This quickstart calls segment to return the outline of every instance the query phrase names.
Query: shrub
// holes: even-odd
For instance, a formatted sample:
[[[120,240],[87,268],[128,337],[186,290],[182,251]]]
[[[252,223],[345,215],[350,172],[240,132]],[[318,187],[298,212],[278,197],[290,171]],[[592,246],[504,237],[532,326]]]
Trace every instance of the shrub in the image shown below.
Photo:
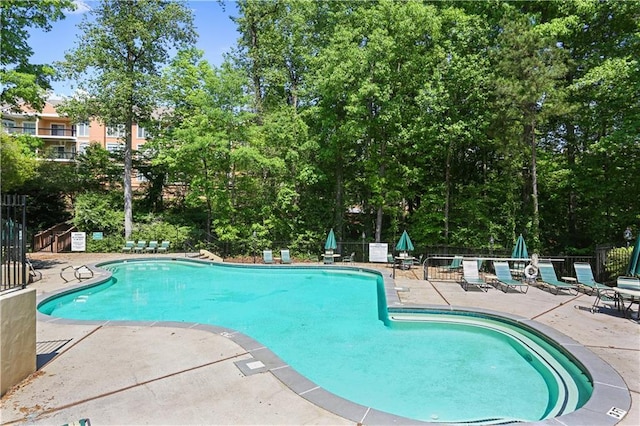
[[[100,253],[117,252],[121,251],[124,244],[124,240],[122,236],[118,235],[111,235],[103,236],[103,240],[93,240],[90,233],[87,233],[86,252],[91,253]]]
[[[629,263],[633,247],[621,247],[619,248],[614,248],[608,251],[606,256],[605,265],[605,270],[611,277],[615,277],[627,274],[626,273],[626,270]]]
[[[171,242],[170,251],[177,251],[183,249],[185,241],[190,239],[193,232],[192,227],[175,225],[156,219],[149,223],[135,223],[131,240],[142,240],[149,241],[154,240],[160,242],[164,240],[167,240]]]
[[[124,228],[124,214],[122,210],[122,195],[116,191],[108,193],[86,193],[78,195],[75,201],[74,207],[75,213],[73,221],[74,225],[81,231],[89,233],[97,231],[101,231],[106,235],[122,235]],[[114,209],[112,206],[118,206]]]

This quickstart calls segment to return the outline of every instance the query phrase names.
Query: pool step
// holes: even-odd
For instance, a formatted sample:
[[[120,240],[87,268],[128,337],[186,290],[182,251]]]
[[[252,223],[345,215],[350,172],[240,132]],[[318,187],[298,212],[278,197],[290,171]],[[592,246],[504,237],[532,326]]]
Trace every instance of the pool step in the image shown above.
[[[199,257],[203,259],[207,259],[216,262],[223,262],[223,259],[207,250],[201,249],[199,253]]]

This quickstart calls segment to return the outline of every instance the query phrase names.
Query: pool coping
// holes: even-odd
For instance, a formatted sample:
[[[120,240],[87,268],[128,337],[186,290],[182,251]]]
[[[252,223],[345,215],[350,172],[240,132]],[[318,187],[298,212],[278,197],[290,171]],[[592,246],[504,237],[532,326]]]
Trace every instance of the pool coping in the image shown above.
[[[387,308],[390,312],[417,311],[427,313],[432,311],[474,313],[505,319],[518,323],[543,334],[560,346],[588,371],[593,383],[593,393],[587,402],[579,409],[564,415],[526,424],[580,426],[585,424],[614,425],[624,418],[615,415],[617,410],[628,412],[631,406],[631,396],[625,381],[615,369],[583,345],[555,329],[528,318],[503,312],[464,306],[416,304],[406,304],[401,302],[397,292],[403,290],[396,286],[394,279],[387,273],[378,269],[359,266],[321,265],[266,265],[217,263],[228,267],[291,268],[354,270],[379,274],[383,279]],[[269,372],[300,397],[332,413],[360,424],[381,425],[392,424],[427,425],[435,423],[403,417],[358,404],[338,396],[320,387],[295,370],[264,345],[247,335],[233,329],[205,324],[167,321],[104,321],[76,320],[52,317],[41,313],[36,309],[36,321],[69,325],[136,326],[182,328],[209,332],[227,338],[247,351],[254,358],[235,365],[244,375]],[[123,261],[113,260],[92,263],[87,265],[96,272],[93,278],[59,290],[39,295],[36,302],[36,307],[48,299],[103,283],[111,277],[111,272],[98,266]],[[125,258],[129,262],[157,260],[199,263],[206,265],[216,262],[198,259],[174,257]],[[248,369],[245,364],[256,360],[263,364],[262,368]]]

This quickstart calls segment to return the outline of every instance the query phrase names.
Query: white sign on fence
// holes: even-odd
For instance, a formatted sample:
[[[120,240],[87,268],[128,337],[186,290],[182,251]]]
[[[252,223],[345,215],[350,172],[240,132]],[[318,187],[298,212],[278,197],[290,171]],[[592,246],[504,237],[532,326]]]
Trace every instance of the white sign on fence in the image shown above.
[[[71,235],[71,251],[86,251],[86,233],[84,232],[72,232]]]
[[[387,262],[388,247],[388,243],[369,243],[369,262]]]

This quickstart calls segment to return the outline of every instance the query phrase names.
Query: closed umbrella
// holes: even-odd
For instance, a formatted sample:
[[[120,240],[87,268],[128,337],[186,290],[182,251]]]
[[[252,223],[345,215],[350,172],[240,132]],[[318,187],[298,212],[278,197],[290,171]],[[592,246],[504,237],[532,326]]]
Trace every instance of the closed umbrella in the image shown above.
[[[526,244],[522,235],[520,234],[513,249],[511,257],[517,259],[528,259],[528,253],[527,249]],[[515,262],[513,267],[517,274],[523,274],[525,267],[525,262]]]
[[[627,269],[627,276],[640,276],[640,234],[636,240],[632,253],[631,252],[630,262]]]
[[[337,244],[335,236],[333,229],[331,229],[328,235],[324,246],[325,250],[336,250],[337,248]]]
[[[528,259],[529,257],[527,249],[526,244],[522,235],[523,234],[520,234],[517,240],[511,255],[512,258],[523,259]]]
[[[413,251],[414,247],[407,232],[406,233],[406,229],[401,236],[401,237],[396,246],[396,250],[405,252],[408,251]]]

